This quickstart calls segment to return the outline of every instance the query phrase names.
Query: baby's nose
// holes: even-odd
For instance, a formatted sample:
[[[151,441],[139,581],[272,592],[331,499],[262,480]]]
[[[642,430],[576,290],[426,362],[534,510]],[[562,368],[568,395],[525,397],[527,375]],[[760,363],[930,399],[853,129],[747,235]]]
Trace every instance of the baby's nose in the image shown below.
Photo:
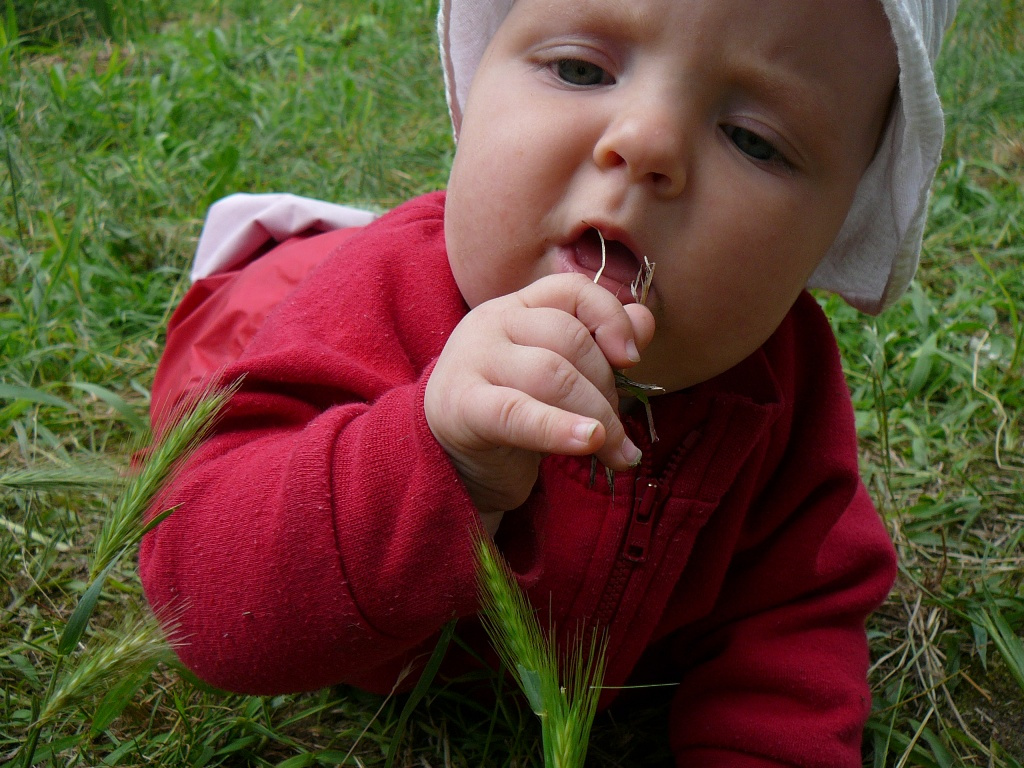
[[[646,106],[623,112],[609,124],[594,148],[594,162],[603,169],[625,166],[632,182],[649,185],[656,194],[663,197],[674,197],[681,193],[686,184],[688,148],[682,121],[675,111],[661,106]]]

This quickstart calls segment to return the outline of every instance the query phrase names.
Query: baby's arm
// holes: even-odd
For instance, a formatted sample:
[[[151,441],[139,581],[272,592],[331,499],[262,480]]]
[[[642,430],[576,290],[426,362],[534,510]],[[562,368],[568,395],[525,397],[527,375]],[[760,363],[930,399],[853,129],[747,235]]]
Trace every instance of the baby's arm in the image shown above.
[[[177,620],[180,659],[208,682],[234,690],[263,693],[306,690],[345,681],[387,694],[405,663],[423,663],[439,628],[453,617],[473,614],[477,607],[473,542],[481,518],[425,420],[423,402],[427,380],[445,343],[466,312],[443,251],[443,200],[436,195],[405,204],[339,245],[332,234],[306,238],[282,247],[318,256],[319,266],[268,314],[238,360],[223,372],[222,382],[245,378],[211,434],[167,489],[159,509],[180,505],[143,540],[139,568],[149,600],[164,617]],[[171,332],[180,343],[170,345],[160,370],[179,370],[172,349],[189,356],[192,314],[183,314]]]
[[[451,335],[428,382],[424,398],[424,410],[430,429],[453,463],[488,528],[493,533],[503,513],[524,503],[536,480],[540,460],[545,454],[594,455],[608,468],[621,471],[638,462],[641,454],[626,435],[618,416],[613,368],[627,368],[639,361],[639,352],[653,336],[654,322],[649,310],[637,304],[623,306],[612,294],[579,275],[558,275],[545,278],[515,293],[488,301],[472,310]]]

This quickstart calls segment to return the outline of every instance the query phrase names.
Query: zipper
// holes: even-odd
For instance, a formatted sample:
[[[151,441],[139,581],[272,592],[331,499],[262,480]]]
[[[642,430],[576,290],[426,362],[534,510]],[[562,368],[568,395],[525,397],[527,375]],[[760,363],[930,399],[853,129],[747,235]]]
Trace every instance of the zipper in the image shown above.
[[[640,475],[635,482],[632,511],[620,557],[632,563],[640,564],[646,561],[655,526],[657,516],[663,504],[672,480],[683,458],[700,439],[700,432],[691,431],[671,456],[658,478]]]
[[[634,564],[640,564],[646,561],[654,529],[654,518],[661,505],[662,499],[661,489],[663,484],[656,479],[640,477],[636,479],[633,508],[621,554],[622,558]]]
[[[593,617],[598,626],[608,626],[617,610],[635,569],[646,561],[653,535],[657,513],[661,505],[661,489],[668,486],[667,480],[661,482],[651,477],[638,477],[635,482],[635,493],[625,538],[613,565],[604,590]]]
[[[672,455],[659,477],[640,475],[635,482],[631,513],[622,547],[609,575],[603,596],[600,600],[593,617],[599,626],[608,626],[620,603],[634,570],[647,560],[659,513],[671,487],[671,481],[684,457],[702,437],[698,431],[691,431]]]

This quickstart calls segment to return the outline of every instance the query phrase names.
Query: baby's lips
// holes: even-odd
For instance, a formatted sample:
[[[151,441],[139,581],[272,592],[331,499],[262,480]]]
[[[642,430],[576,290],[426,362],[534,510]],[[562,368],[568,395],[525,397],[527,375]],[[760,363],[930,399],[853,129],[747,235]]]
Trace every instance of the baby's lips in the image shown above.
[[[620,241],[602,236],[597,229],[590,227],[572,244],[571,249],[577,265],[587,272],[592,273],[598,278],[597,282],[614,294],[625,303],[629,303],[633,300],[628,288],[642,269],[642,262],[626,244]]]

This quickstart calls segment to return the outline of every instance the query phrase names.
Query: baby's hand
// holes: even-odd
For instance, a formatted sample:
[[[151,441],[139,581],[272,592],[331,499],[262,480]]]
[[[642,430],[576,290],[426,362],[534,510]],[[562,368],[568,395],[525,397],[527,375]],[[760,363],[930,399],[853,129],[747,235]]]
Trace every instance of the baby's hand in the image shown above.
[[[646,346],[653,336],[654,320],[648,309],[636,304],[624,306],[610,293],[582,276],[562,274],[546,277],[513,294],[493,299],[474,308],[453,331],[430,377],[425,392],[425,415],[433,434],[451,458],[489,530],[494,531],[502,513],[524,503],[535,483],[540,460],[545,454],[594,455],[611,470],[623,470],[639,462],[640,453],[626,435],[618,415],[613,368],[627,368],[639,361],[638,349]]]

